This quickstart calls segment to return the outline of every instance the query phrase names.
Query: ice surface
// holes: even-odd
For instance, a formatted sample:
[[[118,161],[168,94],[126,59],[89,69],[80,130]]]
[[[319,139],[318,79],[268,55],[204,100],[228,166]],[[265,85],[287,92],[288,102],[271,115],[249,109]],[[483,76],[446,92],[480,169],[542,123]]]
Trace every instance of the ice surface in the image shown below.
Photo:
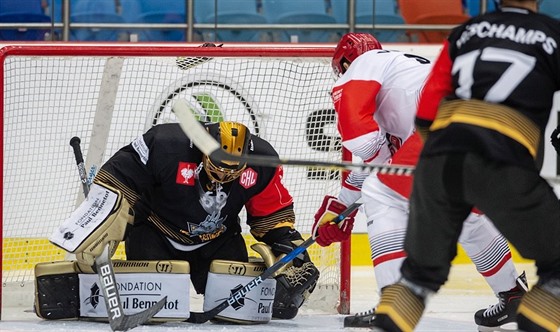
[[[474,312],[497,302],[489,287],[471,264],[460,264],[453,267],[448,282],[440,292],[431,298],[424,315],[416,330],[421,332],[456,331],[478,331],[473,319]],[[275,332],[291,330],[296,331],[366,331],[362,329],[342,328],[344,315],[323,313],[305,307],[294,320],[274,320],[265,325],[227,325],[215,324],[210,322],[198,325],[180,322],[141,326],[131,330],[135,332],[146,331],[226,331],[230,332],[243,331],[259,331]],[[39,319],[31,310],[33,298],[32,294],[28,297],[29,303],[27,307],[21,305],[4,308],[0,325],[0,331],[5,332],[41,331],[58,332],[93,331],[112,331],[107,323],[103,323],[76,321],[47,321]],[[352,313],[364,311],[374,306],[379,301],[372,267],[353,267],[352,278],[351,307]],[[531,264],[516,264],[518,271],[526,270],[529,284],[533,285],[536,281],[535,270]],[[202,299],[193,297],[191,311],[199,310],[194,306]]]

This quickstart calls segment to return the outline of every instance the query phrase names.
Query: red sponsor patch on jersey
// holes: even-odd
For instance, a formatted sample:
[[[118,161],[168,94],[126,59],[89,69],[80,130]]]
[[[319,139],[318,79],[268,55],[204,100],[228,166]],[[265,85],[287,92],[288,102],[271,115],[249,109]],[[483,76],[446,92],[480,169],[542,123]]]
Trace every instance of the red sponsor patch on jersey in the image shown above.
[[[195,182],[195,171],[197,167],[197,164],[193,163],[183,162],[179,162],[178,169],[176,176],[176,183],[178,184],[190,186],[194,186]]]
[[[248,189],[254,185],[255,185],[258,173],[251,168],[247,168],[241,175],[239,179],[239,183],[246,189]]]

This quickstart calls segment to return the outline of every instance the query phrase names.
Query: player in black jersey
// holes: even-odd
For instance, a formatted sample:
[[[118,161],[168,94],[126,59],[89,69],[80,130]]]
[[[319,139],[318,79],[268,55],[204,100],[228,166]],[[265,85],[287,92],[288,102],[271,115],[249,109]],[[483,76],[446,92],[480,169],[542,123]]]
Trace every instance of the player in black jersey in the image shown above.
[[[423,313],[428,296],[438,291],[447,280],[463,221],[474,206],[483,211],[523,257],[535,260],[539,282],[519,300],[513,298],[508,301],[518,301],[517,316],[518,329],[525,331],[556,331],[560,325],[560,204],[552,188],[539,174],[544,131],[551,111],[554,92],[560,89],[560,22],[538,12],[537,0],[501,0],[501,10],[473,18],[453,30],[433,67],[421,97],[415,123],[426,139],[421,157],[416,168],[410,204],[410,215],[405,241],[406,258],[401,269],[403,277],[400,282],[387,287],[382,294],[372,325],[388,331],[412,331]],[[505,313],[504,318],[514,313]]]
[[[253,237],[269,246],[274,257],[289,252],[303,241],[299,232],[294,228],[295,216],[292,197],[282,182],[283,167],[264,167],[213,160],[203,154],[184,133],[178,123],[155,126],[113,155],[101,168],[93,183],[119,189],[134,211],[134,222],[127,232],[125,243],[127,260],[184,260],[189,262],[192,283],[197,293],[204,294],[211,262],[216,259],[243,262],[248,262],[248,254],[241,230],[239,214],[244,207]],[[313,292],[319,273],[305,251],[302,256],[295,259],[291,268],[277,277],[276,293],[272,316],[278,318],[293,318],[309,293]],[[239,123],[225,121],[204,125],[225,151],[235,155],[266,155],[277,156],[277,152],[267,141],[250,133],[248,128]],[[288,274],[295,274],[298,284],[294,284],[293,276]]]

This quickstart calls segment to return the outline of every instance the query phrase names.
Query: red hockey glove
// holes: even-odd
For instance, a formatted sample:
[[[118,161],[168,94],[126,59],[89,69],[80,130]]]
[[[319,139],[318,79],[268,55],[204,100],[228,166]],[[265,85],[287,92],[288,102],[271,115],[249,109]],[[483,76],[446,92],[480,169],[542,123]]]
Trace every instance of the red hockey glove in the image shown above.
[[[354,222],[354,218],[357,212],[355,211],[337,225],[332,220],[338,216],[343,211],[348,207],[336,198],[332,196],[326,195],[321,206],[315,215],[315,221],[312,228],[312,234],[316,240],[316,243],[323,247],[328,246],[334,242],[340,242],[348,239],[351,234]]]

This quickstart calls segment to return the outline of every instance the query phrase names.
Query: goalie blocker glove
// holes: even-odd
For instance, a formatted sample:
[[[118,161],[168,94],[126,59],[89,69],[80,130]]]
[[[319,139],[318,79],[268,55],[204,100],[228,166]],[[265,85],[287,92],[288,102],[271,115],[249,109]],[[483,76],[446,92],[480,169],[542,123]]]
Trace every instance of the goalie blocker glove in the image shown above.
[[[291,262],[281,269],[274,275],[277,282],[272,315],[273,318],[284,319],[293,319],[297,314],[299,309],[304,303],[315,288],[320,274],[319,271],[311,261],[308,253],[305,251]],[[264,237],[268,239],[271,234],[277,239],[285,239],[273,243],[271,246],[263,243],[254,244],[250,247],[261,255],[267,267],[271,266],[303,242],[300,233],[288,227],[284,227],[272,230]],[[276,237],[280,234],[284,235],[281,237]]]
[[[110,249],[110,257],[115,252],[120,241],[124,239],[127,228],[134,223],[133,211],[126,199],[119,190],[107,184],[99,182],[92,185],[87,197],[73,213],[58,228],[49,239],[55,245],[71,253],[76,254],[76,259],[82,264],[91,266],[95,265],[95,258],[101,255],[107,243]]]

